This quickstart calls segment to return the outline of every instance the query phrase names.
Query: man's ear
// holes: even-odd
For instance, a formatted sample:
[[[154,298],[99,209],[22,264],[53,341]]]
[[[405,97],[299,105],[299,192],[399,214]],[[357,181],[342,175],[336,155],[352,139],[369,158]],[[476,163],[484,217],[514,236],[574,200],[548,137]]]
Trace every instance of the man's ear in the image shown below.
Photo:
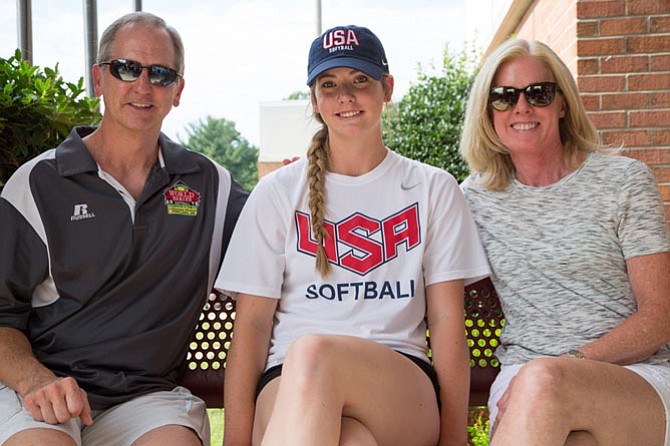
[[[102,84],[103,80],[102,79],[103,75],[101,65],[95,64],[92,68],[92,74],[94,90],[96,96],[100,97],[103,93]]]
[[[185,79],[183,78],[179,78],[179,83],[176,88],[177,88],[177,90],[175,96],[173,100],[173,105],[174,107],[178,107],[180,103],[180,100],[181,96],[185,83]]]

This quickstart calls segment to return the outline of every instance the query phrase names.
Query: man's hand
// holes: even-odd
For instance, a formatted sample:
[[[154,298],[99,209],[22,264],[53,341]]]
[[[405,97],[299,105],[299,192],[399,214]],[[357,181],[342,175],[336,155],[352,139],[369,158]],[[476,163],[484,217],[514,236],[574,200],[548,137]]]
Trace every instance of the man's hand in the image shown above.
[[[51,424],[58,424],[67,422],[73,418],[79,417],[83,425],[91,425],[93,421],[91,415],[91,411],[86,392],[78,386],[76,380],[70,377],[56,378],[50,381],[39,384],[27,391],[23,397],[23,404],[36,421],[45,422]]]
[[[300,159],[300,157],[299,156],[295,156],[291,158],[286,158],[282,160],[283,165],[288,165]]]

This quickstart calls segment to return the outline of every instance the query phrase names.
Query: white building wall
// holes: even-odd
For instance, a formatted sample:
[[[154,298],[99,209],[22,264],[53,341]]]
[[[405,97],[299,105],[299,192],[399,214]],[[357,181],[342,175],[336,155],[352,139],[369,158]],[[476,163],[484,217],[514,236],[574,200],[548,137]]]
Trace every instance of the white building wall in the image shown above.
[[[312,108],[309,100],[286,100],[282,101],[260,103],[260,140],[259,163],[275,163],[294,156],[304,156],[315,132],[320,128],[320,124],[312,118]]]

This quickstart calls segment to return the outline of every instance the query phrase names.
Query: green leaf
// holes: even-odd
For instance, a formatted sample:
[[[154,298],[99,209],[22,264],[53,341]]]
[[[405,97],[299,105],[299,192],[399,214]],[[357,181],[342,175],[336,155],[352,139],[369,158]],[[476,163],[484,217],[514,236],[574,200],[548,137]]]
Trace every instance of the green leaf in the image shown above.
[[[58,73],[58,63],[54,68],[33,66],[21,59],[21,53],[18,48],[9,59],[0,58],[0,83],[3,87],[0,91],[0,146],[4,148],[0,153],[0,185],[6,181],[17,167],[45,150],[55,147],[63,141],[73,126],[84,124],[97,124],[101,118],[98,108],[99,98],[79,97],[83,91],[83,77],[76,84],[64,82]]]

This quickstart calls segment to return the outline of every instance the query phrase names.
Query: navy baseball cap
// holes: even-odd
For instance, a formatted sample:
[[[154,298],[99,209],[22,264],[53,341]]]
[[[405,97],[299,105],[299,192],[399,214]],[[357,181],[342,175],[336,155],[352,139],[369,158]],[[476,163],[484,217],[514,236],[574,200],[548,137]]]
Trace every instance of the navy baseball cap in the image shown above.
[[[389,68],[382,43],[373,32],[364,27],[350,25],[332,28],[326,31],[312,43],[309,54],[307,86],[311,84],[314,79],[323,72],[336,67],[349,67],[363,72],[377,80],[381,80],[384,73],[389,73]]]

